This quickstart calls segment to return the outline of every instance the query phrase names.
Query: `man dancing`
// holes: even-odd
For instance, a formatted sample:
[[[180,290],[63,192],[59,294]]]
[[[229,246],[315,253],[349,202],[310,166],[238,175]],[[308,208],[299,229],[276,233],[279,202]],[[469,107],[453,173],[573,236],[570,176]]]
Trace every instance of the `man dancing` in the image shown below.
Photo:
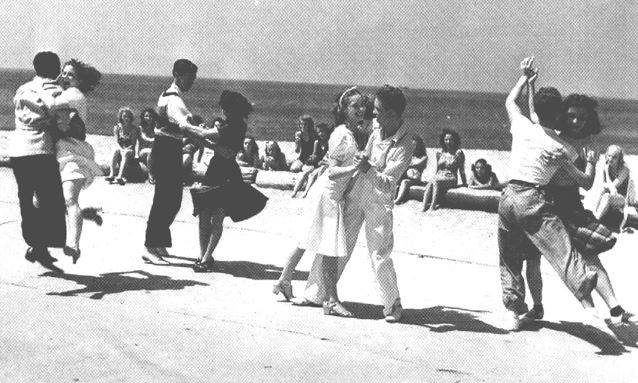
[[[568,233],[562,221],[552,210],[544,189],[560,166],[556,161],[546,161],[546,153],[560,153],[573,162],[578,155],[570,146],[565,146],[554,130],[558,127],[562,109],[562,97],[556,88],[542,88],[535,94],[534,105],[539,122],[534,123],[524,116],[516,101],[530,77],[535,75],[536,70],[532,68],[533,58],[526,58],[521,63],[522,75],[506,99],[506,107],[511,124],[512,144],[510,167],[510,179],[501,196],[498,209],[499,220],[498,237],[503,302],[509,313],[509,321],[506,327],[511,330],[519,330],[526,320],[525,287],[521,271],[526,256],[534,257],[542,254],[557,272],[563,281],[579,301],[589,296],[596,285],[597,273],[588,269],[585,261],[572,244]]]
[[[156,132],[152,150],[153,168],[155,180],[155,186],[153,202],[147,223],[145,243],[147,254],[142,257],[145,262],[160,264],[169,263],[162,257],[168,254],[165,247],[172,247],[170,227],[176,216],[181,206],[183,186],[182,147],[183,130],[187,126],[191,126],[189,120],[192,116],[181,97],[182,93],[190,90],[196,78],[198,67],[188,59],[180,59],[174,62],[173,73],[174,80],[170,87],[158,99],[159,128]]]
[[[58,163],[55,153],[55,136],[56,124],[55,117],[42,101],[62,92],[62,88],[54,82],[60,71],[60,60],[54,52],[39,52],[33,60],[36,76],[18,89],[14,98],[15,110],[15,130],[10,137],[9,153],[11,166],[16,180],[22,221],[22,235],[29,248],[24,257],[31,262],[37,261],[46,267],[52,268],[56,259],[49,254],[48,247],[64,247],[66,240],[65,206]],[[37,196],[38,204],[34,205],[34,196]]]
[[[394,242],[393,231],[393,210],[395,191],[401,176],[409,166],[414,149],[412,136],[404,125],[402,116],[407,103],[405,97],[399,88],[386,85],[377,91],[374,103],[374,109],[379,127],[372,132],[363,155],[358,156],[350,171],[354,176],[352,189],[346,194],[344,221],[348,256],[338,259],[337,279],[341,274],[354,249],[361,228],[364,221],[368,250],[378,282],[384,307],[383,314],[387,322],[399,322],[403,313],[397,282],[396,274],[391,256]],[[317,257],[311,270],[304,298],[297,299],[292,303],[300,305],[316,304],[323,301],[324,287],[321,282],[322,257]]]

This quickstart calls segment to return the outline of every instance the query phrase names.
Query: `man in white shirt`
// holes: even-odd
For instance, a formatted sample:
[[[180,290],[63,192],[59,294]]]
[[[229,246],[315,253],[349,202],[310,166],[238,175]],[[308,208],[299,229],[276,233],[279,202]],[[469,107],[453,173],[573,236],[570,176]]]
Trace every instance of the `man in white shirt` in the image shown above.
[[[402,309],[396,274],[391,256],[394,242],[393,231],[393,207],[396,188],[401,176],[409,166],[414,149],[412,137],[403,123],[402,115],[407,103],[403,94],[399,88],[386,85],[377,91],[374,107],[379,127],[374,129],[368,141],[364,154],[357,157],[353,166],[353,173],[357,171],[352,188],[345,196],[344,224],[346,233],[347,256],[339,258],[337,275],[340,276],[354,249],[361,228],[364,222],[368,250],[378,282],[384,307],[383,314],[387,322],[398,322],[402,316]],[[304,298],[292,302],[299,305],[317,304],[323,300],[324,288],[319,274],[322,267],[322,257],[316,257],[310,273]]]
[[[14,98],[15,110],[15,129],[10,137],[9,153],[11,164],[17,184],[22,221],[22,231],[25,242],[29,245],[25,258],[31,262],[37,261],[48,268],[57,260],[48,253],[48,247],[64,247],[66,238],[65,206],[58,163],[55,154],[56,119],[43,100],[48,99],[62,91],[61,87],[54,82],[60,71],[60,60],[54,52],[39,52],[33,60],[36,76],[18,89]],[[34,196],[37,196],[38,204],[34,205]]]
[[[531,67],[533,58],[527,58],[520,64],[524,72],[508,96],[506,102],[506,107],[511,124],[512,146],[510,168],[510,181],[502,193],[498,210],[499,219],[498,236],[503,302],[510,314],[510,323],[506,326],[511,330],[518,330],[523,324],[528,310],[525,301],[525,284],[521,273],[523,263],[527,257],[536,257],[541,253],[554,268],[569,289],[579,300],[589,295],[596,285],[596,273],[588,269],[581,255],[572,245],[569,235],[560,218],[554,213],[543,190],[560,166],[558,161],[547,161],[547,153],[560,153],[571,161],[578,157],[576,153],[565,146],[554,130],[557,126],[562,110],[562,100],[559,92],[554,88],[540,88],[534,99],[534,106],[540,122],[536,124],[525,117],[516,102],[528,80],[536,72]]]
[[[180,59],[174,62],[173,71],[174,82],[159,98],[158,103],[159,127],[155,132],[155,138],[152,149],[153,169],[155,181],[155,188],[153,202],[147,223],[145,245],[148,252],[141,258],[148,263],[164,264],[169,263],[161,257],[167,254],[166,248],[172,246],[170,227],[176,216],[181,206],[183,185],[182,142],[184,128],[191,125],[189,121],[191,115],[182,98],[182,93],[190,90],[196,78],[198,67],[188,59]]]

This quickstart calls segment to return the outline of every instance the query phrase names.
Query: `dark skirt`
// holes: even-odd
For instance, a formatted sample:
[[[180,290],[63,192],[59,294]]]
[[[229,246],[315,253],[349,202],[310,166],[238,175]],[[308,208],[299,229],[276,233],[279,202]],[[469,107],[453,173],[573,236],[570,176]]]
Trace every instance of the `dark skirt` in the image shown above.
[[[232,159],[227,159],[220,156],[213,156],[210,162],[201,187],[194,187],[190,189],[194,207],[193,215],[197,216],[203,209],[212,209],[223,208],[226,216],[230,216],[233,221],[238,222],[252,217],[262,211],[266,204],[268,198],[250,185],[243,182],[242,174],[237,163]]]
[[[585,209],[581,202],[580,195],[578,188],[574,187],[558,186],[547,186],[547,192],[548,196],[551,201],[555,211],[563,222],[571,238],[573,244],[580,253],[586,256],[594,256],[611,249],[615,244],[617,240],[610,229],[596,219],[592,212]]]

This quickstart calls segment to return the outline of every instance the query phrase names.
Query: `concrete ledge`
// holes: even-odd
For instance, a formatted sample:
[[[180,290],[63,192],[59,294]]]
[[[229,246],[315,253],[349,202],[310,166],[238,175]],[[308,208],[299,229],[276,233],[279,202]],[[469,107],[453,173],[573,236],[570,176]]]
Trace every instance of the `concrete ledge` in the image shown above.
[[[498,208],[498,204],[501,192],[496,190],[478,190],[465,187],[459,187],[447,191],[444,202],[444,206],[455,208],[470,210],[478,210],[490,212],[496,212]],[[426,186],[411,186],[409,192],[409,197],[412,199],[422,200]]]
[[[292,190],[296,182],[297,178],[300,173],[294,173],[286,171],[270,171],[258,170],[256,176],[255,181],[255,185],[262,187],[279,189],[284,190]]]

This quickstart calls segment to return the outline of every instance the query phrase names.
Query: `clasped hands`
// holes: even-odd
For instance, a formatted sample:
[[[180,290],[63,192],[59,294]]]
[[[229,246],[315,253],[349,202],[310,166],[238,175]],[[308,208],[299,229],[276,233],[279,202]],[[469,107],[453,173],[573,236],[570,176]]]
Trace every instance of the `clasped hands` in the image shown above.
[[[369,162],[369,160],[368,155],[364,152],[360,152],[355,155],[353,164],[357,170],[362,171],[360,172],[366,173],[372,166]]]

